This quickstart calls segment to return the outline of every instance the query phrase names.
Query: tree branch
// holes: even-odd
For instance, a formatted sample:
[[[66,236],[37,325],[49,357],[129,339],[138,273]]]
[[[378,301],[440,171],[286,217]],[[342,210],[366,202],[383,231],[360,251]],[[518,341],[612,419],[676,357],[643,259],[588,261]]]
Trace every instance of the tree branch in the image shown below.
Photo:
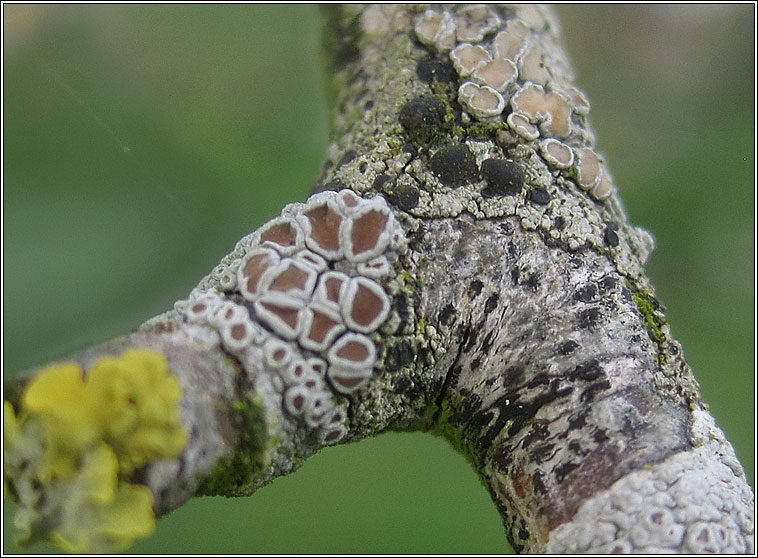
[[[729,505],[747,510],[753,498],[729,446],[703,409],[697,387],[641,270],[652,243],[645,232],[629,226],[608,181],[586,179],[593,141],[580,93],[572,91],[571,73],[555,38],[556,23],[536,10],[500,12],[484,43],[501,30],[542,49],[542,56],[520,51],[519,78],[504,88],[511,105],[533,120],[520,125],[476,112],[488,103],[459,90],[458,76],[414,40],[408,29],[416,23],[417,37],[446,47],[418,24],[421,17],[433,28],[434,16],[372,8],[362,14],[339,11],[332,16],[341,40],[334,48],[337,71],[335,138],[316,189],[326,191],[244,240],[184,302],[123,341],[93,350],[98,355],[137,345],[164,354],[189,395],[203,390],[209,376],[196,374],[200,355],[186,348],[188,337],[198,344],[226,391],[202,402],[187,394],[182,413],[193,437],[179,459],[181,476],[172,478],[175,466],[148,465],[139,479],[152,489],[157,513],[170,510],[198,490],[242,495],[293,469],[325,442],[356,440],[386,430],[423,428],[443,433],[472,460],[499,507],[515,548],[553,551],[659,547],[698,550],[698,544],[718,544],[719,528],[729,531],[731,550],[747,551],[753,542],[748,519],[736,511],[709,525],[674,482],[683,475]],[[278,365],[276,347],[328,362],[325,381],[308,384]],[[323,343],[305,333],[316,318],[331,319],[330,302],[340,303],[337,317],[352,333]],[[667,509],[650,512],[644,501],[621,511],[627,523],[619,522],[615,492],[625,495],[629,485],[651,487],[649,498]],[[584,513],[616,526],[616,538],[585,533]],[[304,414],[295,401],[299,393],[305,404],[327,406],[332,422]],[[349,286],[330,300],[324,265]],[[523,138],[533,127],[544,137],[560,137],[553,145]],[[93,351],[73,356],[86,370],[94,366]],[[358,316],[356,308],[373,297],[379,309]],[[565,101],[571,104],[567,129],[558,129]],[[524,77],[549,83],[545,90],[524,83]],[[216,435],[237,427],[225,446]],[[659,495],[651,478],[673,487]],[[640,535],[631,528],[642,520],[651,524]],[[301,269],[304,283],[282,273]],[[300,268],[294,252],[311,257]],[[255,421],[237,420],[258,408]],[[365,199],[337,193],[348,187]],[[262,444],[245,445],[251,431]],[[568,152],[578,159],[577,164],[560,160]],[[276,336],[297,341],[276,346]],[[266,295],[285,291],[288,301]],[[465,104],[479,119],[460,113]],[[701,476],[702,462],[714,472]],[[718,493],[721,481],[733,488]],[[302,322],[288,323],[293,311]]]

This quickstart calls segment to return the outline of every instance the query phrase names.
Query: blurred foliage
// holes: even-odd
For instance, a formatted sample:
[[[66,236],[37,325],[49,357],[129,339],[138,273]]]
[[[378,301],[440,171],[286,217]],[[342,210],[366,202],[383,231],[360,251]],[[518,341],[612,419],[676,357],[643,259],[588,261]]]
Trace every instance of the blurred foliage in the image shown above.
[[[3,369],[9,374],[127,331],[182,297],[242,236],[278,213],[284,203],[303,200],[316,176],[327,141],[326,111],[318,49],[318,13],[314,6],[223,5],[4,5]],[[606,153],[632,222],[653,231],[658,243],[648,267],[676,337],[682,342],[716,418],[736,447],[752,481],[754,441],[754,174],[754,6],[562,6],[558,8],[580,86],[589,94],[600,150]],[[322,451],[300,470],[244,499],[199,498],[159,521],[156,535],[132,548],[137,553],[343,553],[497,553],[507,550],[500,520],[490,498],[465,460],[439,439],[419,434],[389,434],[357,444]],[[8,535],[14,506],[6,501],[4,524]],[[37,544],[23,551],[45,553],[53,549]],[[19,552],[7,537],[4,552]]]

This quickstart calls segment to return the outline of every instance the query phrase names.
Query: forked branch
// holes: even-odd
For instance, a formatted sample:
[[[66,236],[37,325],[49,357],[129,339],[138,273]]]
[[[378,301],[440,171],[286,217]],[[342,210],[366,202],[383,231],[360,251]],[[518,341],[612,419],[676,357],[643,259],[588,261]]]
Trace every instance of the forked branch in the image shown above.
[[[333,139],[313,194],[306,203],[286,205],[280,216],[244,238],[186,298],[133,333],[6,384],[5,479],[22,508],[16,520],[25,538],[48,537],[70,551],[116,550],[151,531],[154,518],[201,494],[247,495],[279,476],[290,473],[324,445],[350,442],[391,429],[434,431],[444,435],[470,459],[497,504],[513,547],[532,552],[753,552],[753,496],[734,451],[706,409],[681,347],[672,337],[642,267],[654,244],[649,234],[628,224],[603,156],[596,152],[587,99],[575,85],[552,12],[542,7],[448,6],[433,8],[382,5],[334,7],[327,12],[333,75]]]

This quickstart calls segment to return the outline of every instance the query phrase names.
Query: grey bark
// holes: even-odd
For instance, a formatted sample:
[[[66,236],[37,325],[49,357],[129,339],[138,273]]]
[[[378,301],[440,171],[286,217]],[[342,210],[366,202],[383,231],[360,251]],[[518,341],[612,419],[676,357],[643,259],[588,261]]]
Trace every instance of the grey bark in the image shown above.
[[[427,84],[418,77],[418,63],[431,57],[412,32],[420,8],[336,9],[330,16],[339,42],[332,44],[336,79],[334,138],[315,191],[350,189],[367,198],[387,199],[408,244],[391,243],[384,253],[394,268],[380,283],[392,297],[390,316],[374,338],[380,351],[375,374],[364,388],[350,393],[336,405],[350,414],[349,430],[341,441],[353,441],[391,429],[428,429],[443,433],[471,459],[501,512],[509,539],[517,550],[563,552],[707,550],[753,552],[753,496],[731,448],[710,417],[679,345],[670,335],[642,269],[652,243],[648,234],[629,225],[617,196],[598,201],[577,187],[571,176],[546,164],[537,148],[494,120],[472,121],[457,102],[457,84]],[[287,415],[274,367],[254,364],[220,344],[209,324],[186,324],[186,303],[144,325],[141,332],[76,356],[86,367],[95,354],[119,352],[125,346],[149,347],[165,353],[187,391],[182,411],[194,437],[178,461],[148,467],[143,480],[154,491],[158,513],[170,511],[199,491],[244,495],[292,470],[323,445],[317,429]],[[244,448],[233,404],[254,394],[265,411],[267,435],[279,441],[265,450],[267,466],[250,470],[232,485],[208,487],[207,478],[222,460],[261,449]],[[525,179],[515,193],[491,196],[478,173],[450,186],[431,160],[448,147],[465,144],[476,159],[477,172],[487,158],[515,160]],[[557,23],[549,12],[498,9],[501,27],[518,16],[529,22],[531,38],[539,47],[553,87],[562,91],[574,84],[570,67],[559,44]],[[443,133],[405,146],[410,138],[397,119],[404,102],[433,93],[446,100]],[[221,298],[242,305],[236,290],[225,286],[228,270],[238,268],[251,241],[243,242],[199,286],[197,293],[215,289]],[[569,143],[579,147],[594,145],[587,116],[574,112]],[[356,274],[354,265],[337,257],[333,267]],[[539,203],[537,191],[549,194],[548,203]]]

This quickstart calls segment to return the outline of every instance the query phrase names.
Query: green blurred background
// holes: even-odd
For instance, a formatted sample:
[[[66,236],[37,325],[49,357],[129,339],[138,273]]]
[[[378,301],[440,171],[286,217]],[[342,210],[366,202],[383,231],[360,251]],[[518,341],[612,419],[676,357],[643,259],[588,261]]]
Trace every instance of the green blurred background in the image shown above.
[[[125,332],[180,299],[245,234],[277,214],[284,203],[304,200],[317,172],[327,141],[326,109],[318,50],[318,12],[314,6],[208,5],[5,5],[4,14],[3,370],[7,375]],[[754,5],[694,6],[561,6],[557,8],[581,86],[589,96],[600,148],[607,156],[632,222],[653,232],[658,244],[647,266],[675,334],[682,343],[716,417],[754,481]],[[156,534],[130,549],[138,553],[501,553],[508,550],[497,510],[465,460],[439,439],[420,434],[390,434],[354,445],[324,450],[297,472],[244,499],[199,498],[159,521]],[[4,524],[9,535],[13,506],[5,501]],[[36,544],[24,552],[54,553],[52,546]],[[4,552],[20,552],[8,536],[3,543]]]

